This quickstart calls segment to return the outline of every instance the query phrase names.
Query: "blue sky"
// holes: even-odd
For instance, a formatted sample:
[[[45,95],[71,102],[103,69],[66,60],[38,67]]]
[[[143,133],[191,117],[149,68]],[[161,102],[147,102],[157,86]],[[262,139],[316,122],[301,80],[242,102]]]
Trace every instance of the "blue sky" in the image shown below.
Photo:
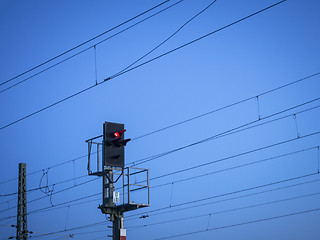
[[[320,72],[319,60],[320,24],[319,18],[320,2],[313,0],[288,0],[277,6],[95,87],[64,102],[0,130],[2,173],[0,179],[0,195],[15,193],[17,188],[18,163],[27,162],[28,189],[38,188],[42,176],[48,171],[48,183],[53,194],[51,198],[39,190],[28,193],[28,229],[41,239],[66,239],[69,234],[74,234],[74,239],[104,239],[110,232],[105,216],[97,208],[101,201],[101,179],[92,176],[80,177],[86,175],[87,158],[76,159],[87,154],[86,139],[102,134],[102,126],[105,121],[124,123],[127,129],[126,136],[135,139],[126,146],[126,163],[133,163],[145,158],[170,151],[234,129],[243,130],[183,149],[136,166],[149,169],[151,179],[167,174],[171,175],[150,181],[151,207],[125,214],[125,224],[128,239],[154,239],[172,237],[176,239],[235,239],[268,239],[272,238],[315,239],[319,217],[319,139],[319,75],[308,77]],[[179,1],[171,0],[150,12],[31,72],[0,86],[0,128],[95,84],[96,80],[100,82],[125,68],[166,39],[197,13],[209,5],[212,1],[185,0],[165,11],[100,44],[96,43]],[[0,48],[0,84],[161,3],[161,1],[54,1],[14,1],[0,0],[0,19],[1,41]],[[189,23],[168,41],[140,62],[149,60],[271,5],[277,1],[232,0],[217,0],[211,7]],[[16,195],[0,198],[0,240],[15,235],[15,229],[7,226],[16,222]],[[88,50],[10,89],[5,89],[86,48]],[[138,137],[204,114],[206,115],[144,137]],[[145,200],[144,192],[136,194],[136,202]],[[248,100],[216,112],[211,112],[244,100]],[[63,203],[95,194],[96,196],[68,203]],[[304,78],[297,83],[277,88]],[[51,211],[32,212],[44,208]],[[46,175],[41,184],[46,185]],[[91,227],[79,227],[97,223]],[[149,217],[139,218],[146,213]],[[170,174],[182,170],[180,174]],[[244,129],[242,125],[253,128]]]

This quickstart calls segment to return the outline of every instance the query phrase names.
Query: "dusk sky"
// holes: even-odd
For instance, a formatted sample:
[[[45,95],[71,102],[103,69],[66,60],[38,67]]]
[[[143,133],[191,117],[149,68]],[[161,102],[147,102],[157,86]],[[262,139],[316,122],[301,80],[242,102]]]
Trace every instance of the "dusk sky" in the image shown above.
[[[0,193],[0,240],[16,237],[16,228],[9,226],[17,223],[18,163],[27,163],[27,195],[28,227],[30,239],[53,240],[73,239],[80,240],[111,239],[108,235],[112,234],[111,224],[98,208],[102,201],[102,178],[87,174],[88,150],[85,140],[101,135],[104,121],[125,124],[127,138],[131,138],[125,149],[126,166],[150,169],[150,207],[125,213],[124,224],[129,240],[152,239],[245,239],[249,240],[290,239],[318,239],[318,224],[320,220],[320,123],[320,60],[320,0],[293,0],[277,1],[247,0],[180,0],[90,1],[78,0],[39,1],[0,0],[0,67],[0,138],[1,160]],[[141,190],[134,193],[131,200],[137,203],[147,203],[147,191]],[[131,182],[138,183],[144,178],[138,174],[132,176]],[[91,162],[95,164],[97,154],[91,154]]]

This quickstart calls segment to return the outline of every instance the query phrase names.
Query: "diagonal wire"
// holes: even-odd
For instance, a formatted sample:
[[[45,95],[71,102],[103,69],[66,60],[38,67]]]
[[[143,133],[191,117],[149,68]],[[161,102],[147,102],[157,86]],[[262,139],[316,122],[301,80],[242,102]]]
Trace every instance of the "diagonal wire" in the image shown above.
[[[91,49],[95,46],[99,45],[108,40],[132,28],[161,13],[175,6],[184,1],[185,0],[181,0],[177,2],[153,14],[145,18],[114,34],[98,42],[94,45],[88,47],[64,59],[30,76],[24,79],[23,79],[16,83],[0,91],[0,94],[30,79],[59,65]]]
[[[149,55],[157,49],[168,41],[184,28],[184,27],[197,17],[200,15],[212,6],[217,0],[215,0],[210,3],[210,4],[195,15],[186,22],[180,27],[172,34],[167,38],[151,50],[138,59],[132,63],[116,74],[116,75],[121,73],[128,69],[143,59]]]
[[[4,81],[5,82],[0,83],[0,86],[9,82],[15,79],[32,71],[54,60],[86,44],[102,36],[111,31],[116,29],[123,25],[153,10],[170,1],[171,0],[167,0],[163,2],[133,17],[110,29],[78,45],[56,56],[34,67],[24,72],[13,77],[8,80]]]
[[[192,44],[209,36],[225,29],[243,21],[254,16],[272,8],[288,0],[282,0],[282,1],[260,10],[256,12],[238,20],[219,29],[209,33],[191,41],[176,48],[158,56],[145,62],[141,64],[131,68],[119,74],[114,75],[107,78],[97,84],[92,85],[67,97],[64,98],[54,103],[36,111],[21,118],[1,127],[0,126],[0,130],[2,130],[8,127],[26,119],[59,104],[72,98],[85,92],[110,80],[133,70],[151,62],[162,57],[172,53],[187,46]]]

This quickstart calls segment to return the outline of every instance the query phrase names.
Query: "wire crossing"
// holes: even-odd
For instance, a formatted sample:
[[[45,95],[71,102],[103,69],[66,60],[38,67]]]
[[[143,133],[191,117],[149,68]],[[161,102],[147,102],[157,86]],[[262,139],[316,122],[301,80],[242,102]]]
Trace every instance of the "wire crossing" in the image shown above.
[[[60,57],[65,55],[70,52],[75,50],[84,45],[104,35],[107,33],[112,31],[141,16],[157,8],[170,1],[172,0],[167,0],[163,2],[139,14],[129,19],[110,29],[78,45],[54,57],[32,68],[5,81],[1,83],[0,82],[0,86],[5,84],[13,80],[30,72]]]
[[[143,63],[129,69],[121,73],[108,77],[102,81],[96,84],[90,86],[69,96],[62,99],[52,104],[38,110],[32,113],[21,118],[1,127],[0,130],[2,130],[17,123],[48,109],[79,95],[92,89],[112,79],[120,76],[133,70],[141,67],[160,58],[172,53],[183,48],[203,39],[214,34],[219,32],[232,26],[250,18],[261,13],[270,9],[288,0],[282,0],[282,1],[260,10],[254,13],[247,16],[222,27],[217,30],[211,32],[196,39],[191,41],[165,53],[158,56]]]
[[[112,39],[113,37],[117,36],[122,33],[144,22],[161,13],[179,4],[185,0],[181,0],[177,2],[176,2],[161,10],[137,22],[112,35],[98,42],[93,45],[86,48],[62,60],[57,62],[49,67],[45,68],[38,72],[26,78],[21,80],[14,84],[0,91],[0,94],[24,82],[55,67],[79,55],[103,43],[108,40]],[[96,84],[98,83],[97,81]]]

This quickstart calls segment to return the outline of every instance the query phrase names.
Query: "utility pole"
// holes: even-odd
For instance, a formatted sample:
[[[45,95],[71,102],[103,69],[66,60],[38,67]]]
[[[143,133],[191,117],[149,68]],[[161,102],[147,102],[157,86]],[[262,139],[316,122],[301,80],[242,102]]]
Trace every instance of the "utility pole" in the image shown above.
[[[124,212],[130,211],[149,206],[150,204],[149,173],[148,169],[125,167],[124,148],[130,139],[124,139],[124,124],[108,122],[103,123],[103,135],[92,138],[86,141],[88,144],[88,174],[91,175],[102,176],[102,188],[103,195],[102,204],[99,208],[103,214],[109,214],[109,219],[112,223],[113,233],[111,237],[114,240],[126,240],[126,230],[124,227]],[[147,189],[147,204],[142,204],[131,201],[130,194],[132,191]],[[91,168],[91,155],[92,144],[97,145],[97,164],[96,171]],[[138,183],[132,183],[129,178],[133,175],[142,175],[142,180]],[[122,204],[120,204],[120,192],[117,192],[116,189],[122,189]],[[99,149],[102,144],[102,161],[100,161]],[[92,141],[103,136],[102,143]],[[102,162],[102,167],[100,170],[99,162]],[[129,170],[133,168],[133,173]],[[122,178],[122,185],[121,183],[120,178]]]
[[[16,239],[19,240],[27,240],[28,238],[27,223],[27,206],[26,185],[26,163],[20,163],[19,166],[19,170],[18,191],[18,195],[17,216],[17,228]]]

